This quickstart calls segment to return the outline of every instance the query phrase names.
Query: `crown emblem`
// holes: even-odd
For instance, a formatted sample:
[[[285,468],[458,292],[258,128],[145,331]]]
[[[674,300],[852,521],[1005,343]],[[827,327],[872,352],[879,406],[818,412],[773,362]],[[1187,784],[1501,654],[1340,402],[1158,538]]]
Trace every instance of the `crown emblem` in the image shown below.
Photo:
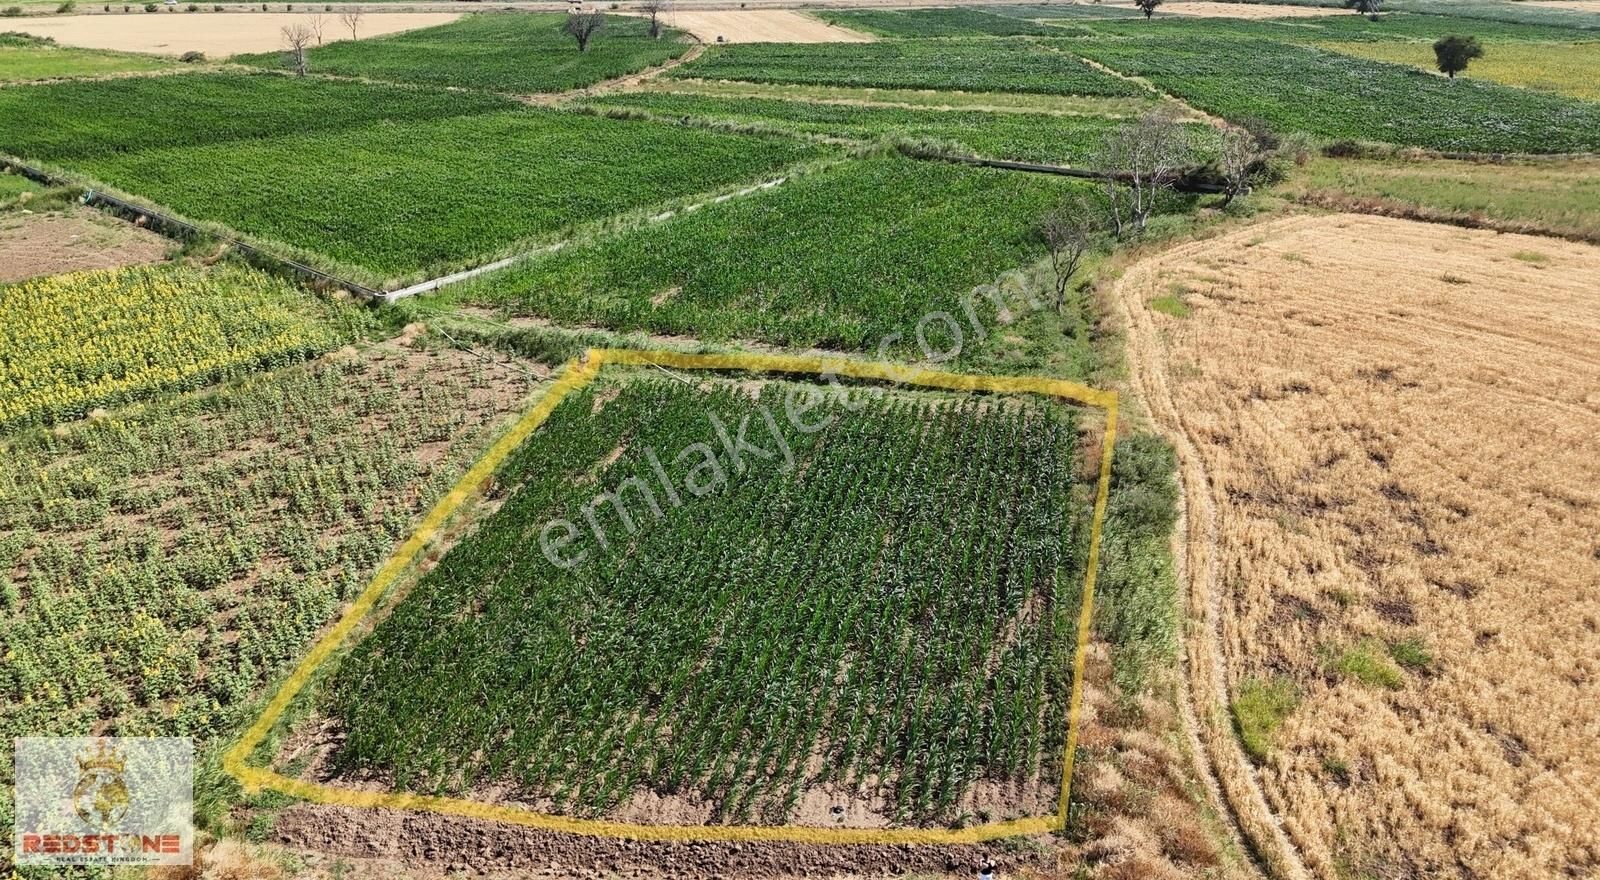
[[[123,774],[126,764],[124,756],[111,747],[105,740],[99,740],[95,751],[80,753],[76,759],[81,772],[104,771],[117,775]]]

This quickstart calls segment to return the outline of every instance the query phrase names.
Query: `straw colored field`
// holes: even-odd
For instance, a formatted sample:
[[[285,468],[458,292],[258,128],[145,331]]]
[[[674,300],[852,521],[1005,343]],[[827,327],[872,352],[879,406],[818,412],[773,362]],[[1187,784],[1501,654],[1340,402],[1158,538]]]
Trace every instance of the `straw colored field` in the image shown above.
[[[833,42],[868,42],[874,38],[869,34],[831,23],[798,11],[778,9],[759,10],[681,10],[670,13],[666,20],[670,26],[689,32],[702,41],[735,43],[752,42],[806,43]]]
[[[1600,757],[1593,734],[1600,722],[1600,465],[1592,451],[1600,426],[1600,298],[1600,249],[1585,245],[1353,215],[1290,218],[1175,249],[1131,269],[1119,284],[1142,396],[1180,451],[1188,506],[1187,575],[1196,627],[1188,650],[1197,689],[1225,687],[1269,802],[1313,873],[1323,878],[1413,876],[1545,877],[1592,875],[1600,852]],[[1212,748],[1237,758],[1224,780],[1246,813],[1252,782],[1220,719],[1209,732]]]
[[[178,56],[189,51],[201,51],[218,58],[235,53],[273,51],[283,48],[282,27],[312,21],[314,14],[246,12],[231,13],[90,15],[21,18],[7,24],[7,28],[54,38],[64,45]],[[395,32],[447,23],[459,17],[456,13],[394,13],[367,11],[362,16],[357,32],[362,39]],[[336,14],[325,14],[325,36],[330,42],[348,36],[339,23]]]
[[[1486,79],[1505,84],[1560,93],[1590,100],[1600,100],[1600,43],[1549,44],[1545,43],[1505,42],[1486,45],[1484,57],[1473,61],[1463,76]],[[1431,44],[1423,42],[1370,42],[1348,43],[1325,43],[1323,48],[1372,60],[1413,65],[1428,70],[1435,70],[1435,59]]]

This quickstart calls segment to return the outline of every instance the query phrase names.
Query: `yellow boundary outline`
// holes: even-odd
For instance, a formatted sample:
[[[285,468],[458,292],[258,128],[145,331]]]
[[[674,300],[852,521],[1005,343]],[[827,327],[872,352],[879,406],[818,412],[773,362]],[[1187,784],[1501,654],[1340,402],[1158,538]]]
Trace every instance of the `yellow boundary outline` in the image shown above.
[[[570,361],[536,404],[465,473],[381,567],[361,595],[291,672],[260,715],[223,756],[222,767],[250,793],[266,789],[317,803],[355,807],[415,810],[493,821],[570,834],[658,841],[780,841],[822,844],[968,844],[1065,829],[1081,711],[1083,678],[1117,422],[1118,395],[1067,381],[1036,377],[993,377],[951,373],[899,365],[828,358],[759,354],[706,354],[616,349],[589,349],[584,356]],[[294,779],[246,762],[312,676],[340,647],[463,502],[477,495],[501,463],[547,419],[566,395],[592,382],[605,364],[662,366],[687,370],[780,372],[884,380],[915,386],[973,392],[1033,393],[1066,399],[1106,410],[1106,421],[1075,655],[1060,800],[1056,814],[951,829],[882,828],[840,828],[797,826],[657,825],[574,818],[462,799],[391,792],[358,791]]]

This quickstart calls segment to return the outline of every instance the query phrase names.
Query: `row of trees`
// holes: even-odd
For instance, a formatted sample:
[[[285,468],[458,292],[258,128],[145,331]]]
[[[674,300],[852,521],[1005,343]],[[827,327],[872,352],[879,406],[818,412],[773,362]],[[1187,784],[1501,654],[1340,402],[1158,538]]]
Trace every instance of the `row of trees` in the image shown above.
[[[282,27],[280,31],[287,51],[288,58],[299,76],[305,76],[308,70],[307,51],[313,44],[320,46],[324,41],[324,34],[329,20],[319,12],[304,21]],[[358,30],[364,14],[360,6],[348,8],[339,14],[338,19],[343,26],[350,31],[352,41],[358,38]]]
[[[1099,172],[1100,190],[1095,194],[1081,194],[1043,218],[1038,231],[1048,249],[1053,273],[1055,308],[1063,311],[1069,298],[1072,281],[1087,256],[1109,238],[1114,243],[1143,235],[1155,210],[1184,182],[1204,179],[1222,195],[1217,207],[1225,207],[1250,192],[1253,183],[1272,172],[1268,161],[1281,143],[1265,125],[1255,122],[1216,129],[1215,138],[1197,136],[1204,129],[1181,121],[1174,111],[1162,107],[1108,132],[1092,160]],[[1213,154],[1207,162],[1200,161],[1206,152]]]

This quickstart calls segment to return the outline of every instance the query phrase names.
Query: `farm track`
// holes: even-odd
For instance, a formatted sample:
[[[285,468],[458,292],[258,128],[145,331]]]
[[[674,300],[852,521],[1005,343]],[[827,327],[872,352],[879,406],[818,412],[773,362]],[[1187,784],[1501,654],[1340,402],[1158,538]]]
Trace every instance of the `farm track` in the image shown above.
[[[1141,270],[1138,264],[1115,283],[1111,298],[1124,327],[1129,380],[1152,422],[1173,445],[1180,461],[1179,476],[1184,500],[1171,542],[1178,583],[1185,585],[1186,638],[1181,657],[1183,666],[1181,712],[1197,767],[1215,809],[1259,869],[1277,880],[1311,880],[1311,875],[1272,809],[1253,769],[1227,722],[1228,702],[1221,633],[1222,599],[1216,584],[1217,518],[1205,465],[1182,428],[1157,348],[1156,334],[1144,304],[1128,299]],[[1210,242],[1202,241],[1185,247],[1204,250]]]
[[[706,44],[696,41],[683,55],[646,70],[603,81],[587,87],[563,92],[515,96],[520,100],[532,106],[553,106],[572,100],[597,96],[634,87],[700,57],[706,49]]]

